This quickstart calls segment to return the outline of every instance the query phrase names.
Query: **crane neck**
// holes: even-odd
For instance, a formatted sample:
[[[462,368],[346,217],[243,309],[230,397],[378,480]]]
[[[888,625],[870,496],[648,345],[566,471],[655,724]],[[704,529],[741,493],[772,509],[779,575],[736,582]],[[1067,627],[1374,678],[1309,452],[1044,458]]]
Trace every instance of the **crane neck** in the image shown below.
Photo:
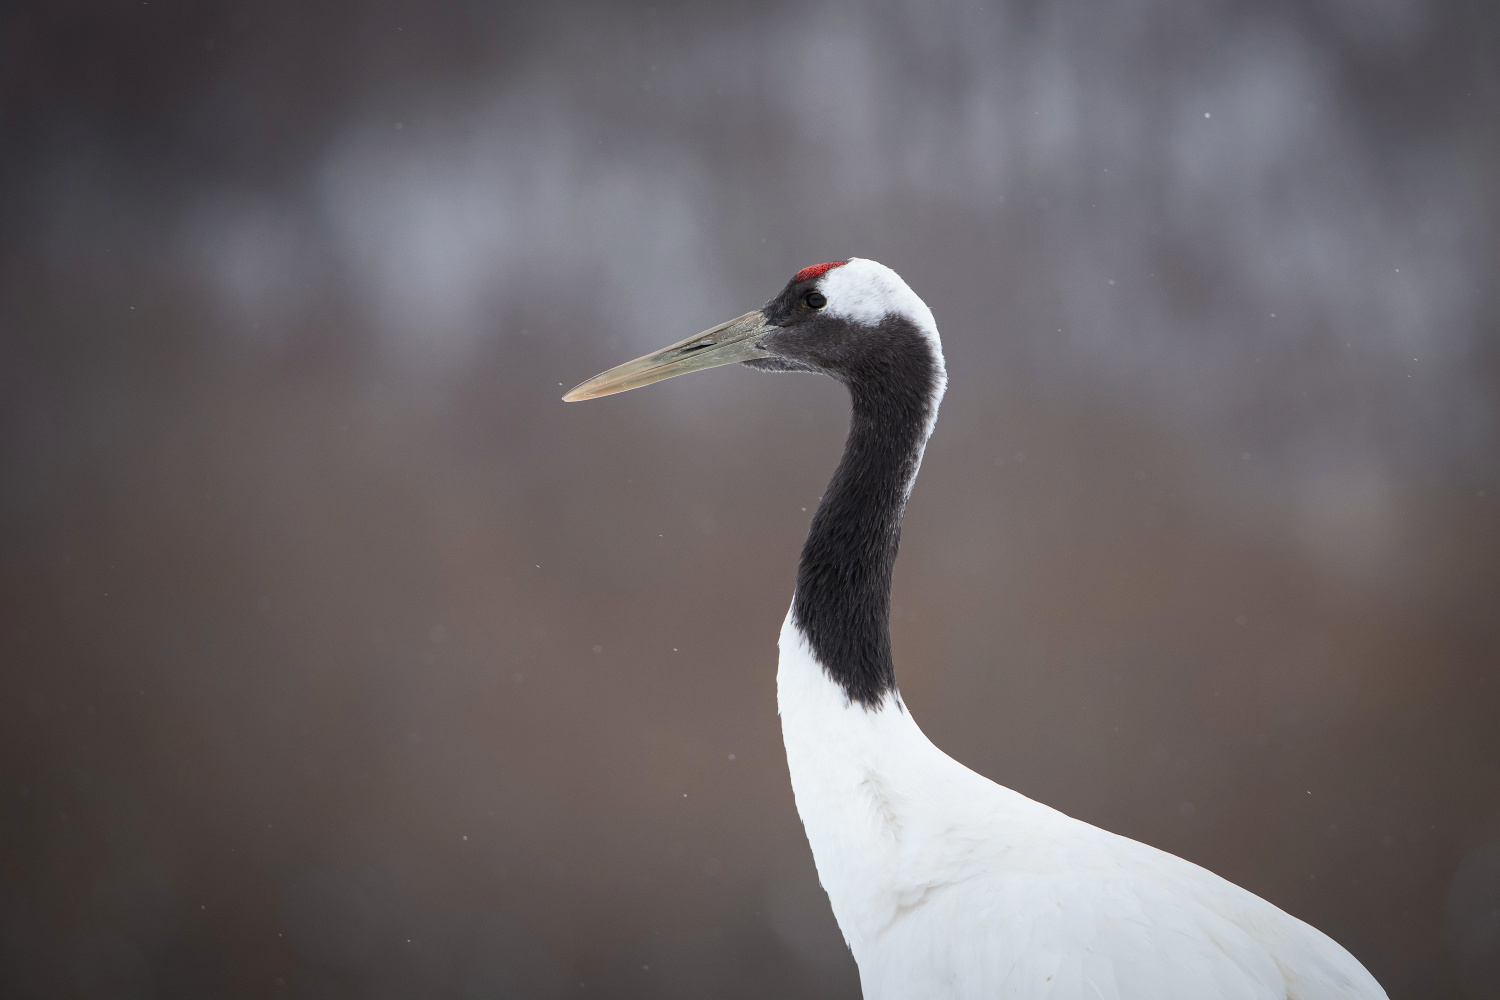
[[[918,471],[946,383],[943,358],[936,338],[903,319],[889,318],[881,325],[882,355],[841,375],[851,395],[850,427],[842,457],[814,515],[800,558],[792,619],[828,676],[842,687],[849,700],[876,711],[897,689],[889,629],[891,585],[906,502]]]

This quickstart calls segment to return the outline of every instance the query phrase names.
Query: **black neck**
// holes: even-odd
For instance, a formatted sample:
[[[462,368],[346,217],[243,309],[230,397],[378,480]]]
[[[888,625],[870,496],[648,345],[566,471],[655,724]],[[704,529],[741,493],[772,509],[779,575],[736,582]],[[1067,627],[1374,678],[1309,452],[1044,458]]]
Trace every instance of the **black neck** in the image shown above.
[[[851,700],[873,710],[896,688],[889,629],[891,583],[906,500],[920,461],[941,375],[938,361],[921,335],[912,330],[909,337],[896,337],[896,356],[885,356],[866,370],[851,372],[846,380],[852,401],[850,429],[843,456],[815,514],[801,554],[794,605],[794,620],[829,676],[842,687]]]

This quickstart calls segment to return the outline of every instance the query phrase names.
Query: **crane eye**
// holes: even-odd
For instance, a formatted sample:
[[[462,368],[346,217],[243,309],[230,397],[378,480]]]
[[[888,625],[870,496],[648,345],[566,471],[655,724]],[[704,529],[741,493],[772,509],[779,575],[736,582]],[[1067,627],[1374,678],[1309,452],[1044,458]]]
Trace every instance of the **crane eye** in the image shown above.
[[[816,291],[811,291],[806,294],[804,300],[807,306],[813,309],[820,309],[826,306],[827,300],[825,296]]]

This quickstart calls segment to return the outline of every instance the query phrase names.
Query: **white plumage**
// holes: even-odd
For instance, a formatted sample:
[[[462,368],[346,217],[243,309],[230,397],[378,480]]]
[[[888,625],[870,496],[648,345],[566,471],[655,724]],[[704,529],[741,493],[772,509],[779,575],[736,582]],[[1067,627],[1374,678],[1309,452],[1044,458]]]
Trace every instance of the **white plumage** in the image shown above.
[[[1005,997],[1063,1000],[1373,1000],[1386,994],[1360,964],[1332,939],[1253,894],[1187,861],[1077,820],[990,781],[950,758],[928,740],[895,694],[876,712],[851,703],[814,658],[789,616],[780,637],[778,702],[794,794],[824,888],[858,966],[866,1000],[920,997],[971,1000]]]

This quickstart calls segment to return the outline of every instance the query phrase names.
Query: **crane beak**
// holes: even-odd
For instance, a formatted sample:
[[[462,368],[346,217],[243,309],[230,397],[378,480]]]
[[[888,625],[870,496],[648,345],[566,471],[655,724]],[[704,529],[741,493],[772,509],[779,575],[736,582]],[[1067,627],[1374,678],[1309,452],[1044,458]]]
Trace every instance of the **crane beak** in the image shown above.
[[[656,352],[618,366],[585,381],[562,397],[564,401],[577,401],[595,398],[636,388],[690,372],[754,359],[771,357],[773,353],[760,346],[760,337],[778,328],[767,322],[763,311],[755,310]]]

